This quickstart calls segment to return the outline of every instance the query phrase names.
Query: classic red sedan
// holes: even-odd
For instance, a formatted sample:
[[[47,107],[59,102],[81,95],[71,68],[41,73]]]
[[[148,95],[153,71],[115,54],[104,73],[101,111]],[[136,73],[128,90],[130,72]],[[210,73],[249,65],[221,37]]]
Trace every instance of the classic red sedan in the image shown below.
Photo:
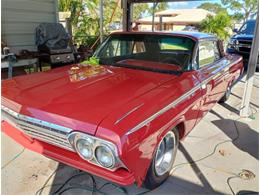
[[[212,35],[195,32],[117,32],[110,35],[97,50],[93,56],[99,60],[99,65],[76,64],[25,76],[21,76],[2,81],[2,130],[9,136],[25,147],[53,159],[122,185],[129,185],[135,182],[140,186],[152,189],[158,186],[166,180],[173,165],[175,158],[179,141],[185,137],[211,108],[218,102],[227,100],[234,82],[239,78],[243,71],[242,57],[235,55],[228,55],[223,52],[223,48],[220,41]]]

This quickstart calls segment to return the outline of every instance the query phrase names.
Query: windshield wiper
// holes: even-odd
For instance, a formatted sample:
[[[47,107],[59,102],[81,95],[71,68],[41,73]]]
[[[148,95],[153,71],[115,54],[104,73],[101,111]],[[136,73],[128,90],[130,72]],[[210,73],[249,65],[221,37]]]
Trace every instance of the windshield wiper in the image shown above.
[[[120,63],[114,63],[108,64],[110,63],[104,63],[103,65],[113,66],[126,68],[140,70],[155,72],[167,74],[173,74],[178,76],[182,74],[183,72],[183,71],[167,70],[163,69],[153,68],[141,66],[131,65]]]

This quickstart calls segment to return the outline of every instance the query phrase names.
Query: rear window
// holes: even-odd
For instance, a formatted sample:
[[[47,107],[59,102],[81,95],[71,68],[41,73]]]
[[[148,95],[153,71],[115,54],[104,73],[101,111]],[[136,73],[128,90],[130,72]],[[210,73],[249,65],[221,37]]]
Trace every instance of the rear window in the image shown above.
[[[191,39],[177,38],[162,38],[161,41],[161,50],[184,50],[188,51],[192,50],[192,49],[194,45],[193,46],[193,41]]]

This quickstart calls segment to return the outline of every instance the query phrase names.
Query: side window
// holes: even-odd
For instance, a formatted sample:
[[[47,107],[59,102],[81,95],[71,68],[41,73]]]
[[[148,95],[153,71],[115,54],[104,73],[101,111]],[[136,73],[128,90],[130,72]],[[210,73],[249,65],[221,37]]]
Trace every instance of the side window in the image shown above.
[[[219,59],[220,59],[220,54],[217,43],[216,41],[205,41],[200,43],[199,48],[198,60],[199,66],[200,68],[204,66],[208,65],[214,62]]]

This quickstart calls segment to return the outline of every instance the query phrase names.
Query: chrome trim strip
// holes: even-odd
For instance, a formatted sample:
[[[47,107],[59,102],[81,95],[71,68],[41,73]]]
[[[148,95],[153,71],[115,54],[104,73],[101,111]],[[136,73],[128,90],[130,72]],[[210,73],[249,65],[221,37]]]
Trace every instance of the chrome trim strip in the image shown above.
[[[121,117],[114,123],[116,125],[117,124],[132,113],[138,109],[145,104],[143,103],[135,107],[131,110],[126,113]]]
[[[164,113],[170,109],[174,107],[183,101],[188,97],[194,93],[199,89],[201,88],[203,84],[206,84],[214,78],[215,78],[217,74],[218,74],[222,71],[223,71],[223,67],[222,69],[213,75],[203,81],[198,85],[194,87],[194,88],[187,92],[183,95],[178,98],[162,109],[157,112],[151,116],[134,127],[129,130],[126,134],[127,135],[131,134],[136,131],[143,127],[159,116]],[[229,67],[230,67],[237,63],[242,59],[240,57],[238,60],[228,65],[224,68],[225,71],[228,71]]]
[[[2,105],[1,104],[1,109],[5,111],[16,118],[26,121],[36,124],[37,124],[41,127],[43,126],[47,127],[51,129],[59,130],[61,132],[65,133],[69,133],[73,130],[70,128],[69,128],[55,124],[44,121],[34,118],[17,113],[6,107]]]
[[[127,135],[128,135],[136,131],[150,122],[156,118],[170,109],[174,107],[178,104],[185,100],[186,98],[194,93],[199,89],[201,88],[201,84],[198,85],[189,91],[172,102],[165,107],[154,114],[142,122],[140,123],[136,126],[129,130],[126,134]]]
[[[4,119],[5,120],[16,127],[24,132],[25,134],[29,135],[34,138],[48,143],[54,145],[64,148],[71,151],[74,151],[67,137],[70,132],[72,132],[72,130],[73,129],[62,126],[51,123],[34,118],[20,114],[2,105],[1,106],[1,107]]]

